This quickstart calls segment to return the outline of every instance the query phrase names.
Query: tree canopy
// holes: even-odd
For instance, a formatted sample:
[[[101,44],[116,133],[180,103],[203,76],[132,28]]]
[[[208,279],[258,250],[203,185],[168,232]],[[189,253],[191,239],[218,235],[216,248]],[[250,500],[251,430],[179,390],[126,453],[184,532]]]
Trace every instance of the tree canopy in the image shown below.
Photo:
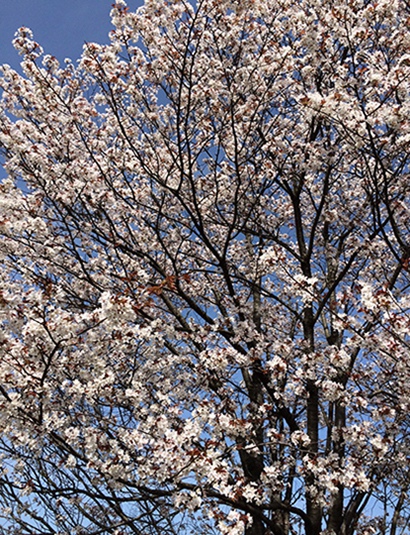
[[[60,64],[42,50],[27,28],[20,28],[13,43],[22,56],[22,74],[3,64],[0,71],[0,144],[6,176],[0,186],[0,515],[5,519],[0,534],[224,535],[404,535],[409,533],[410,439],[410,286],[410,3],[405,0],[197,0],[149,0],[135,13],[122,0],[113,5],[110,45],[86,44],[80,62]]]

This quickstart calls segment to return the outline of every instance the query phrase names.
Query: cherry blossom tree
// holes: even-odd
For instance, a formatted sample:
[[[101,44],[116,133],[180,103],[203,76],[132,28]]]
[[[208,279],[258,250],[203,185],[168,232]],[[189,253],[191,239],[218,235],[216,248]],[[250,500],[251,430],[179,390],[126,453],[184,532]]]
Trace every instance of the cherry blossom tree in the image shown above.
[[[197,0],[148,0],[135,14],[120,0],[113,6],[110,45],[87,44],[78,65],[45,55],[27,28],[19,29],[14,43],[22,58],[22,75],[5,65],[1,68],[0,141],[6,176],[1,182],[0,213],[0,503],[4,534],[124,534],[335,535],[408,534],[410,509],[410,278],[410,3],[406,0]]]

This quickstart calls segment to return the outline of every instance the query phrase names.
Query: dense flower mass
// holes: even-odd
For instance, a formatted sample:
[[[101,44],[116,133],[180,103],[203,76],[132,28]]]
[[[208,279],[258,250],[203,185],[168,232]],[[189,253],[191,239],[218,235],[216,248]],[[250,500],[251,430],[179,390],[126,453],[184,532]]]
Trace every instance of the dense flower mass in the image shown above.
[[[197,0],[149,0],[135,13],[121,0],[113,6],[110,45],[86,44],[78,65],[46,55],[27,28],[20,28],[13,43],[22,57],[22,75],[4,64],[0,71],[0,146],[6,176],[0,184],[0,514],[6,519],[0,533],[53,534],[343,535],[408,534],[410,471],[410,277],[410,4],[405,0]]]

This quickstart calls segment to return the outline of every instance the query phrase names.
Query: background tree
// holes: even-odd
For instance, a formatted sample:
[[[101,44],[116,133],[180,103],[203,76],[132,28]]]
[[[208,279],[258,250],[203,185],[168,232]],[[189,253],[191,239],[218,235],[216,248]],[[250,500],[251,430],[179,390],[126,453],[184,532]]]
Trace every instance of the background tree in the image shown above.
[[[121,0],[113,7],[111,45],[88,44],[77,67],[44,54],[27,29],[20,29],[14,44],[22,55],[23,76],[3,65],[0,137],[7,175],[1,185],[0,252],[1,256],[0,415],[2,464],[0,498],[6,523],[1,533],[177,534],[286,535],[409,533],[410,294],[409,290],[410,228],[410,5],[405,0],[340,2],[317,0],[198,0],[196,7],[182,0],[146,0],[145,7],[132,14]]]

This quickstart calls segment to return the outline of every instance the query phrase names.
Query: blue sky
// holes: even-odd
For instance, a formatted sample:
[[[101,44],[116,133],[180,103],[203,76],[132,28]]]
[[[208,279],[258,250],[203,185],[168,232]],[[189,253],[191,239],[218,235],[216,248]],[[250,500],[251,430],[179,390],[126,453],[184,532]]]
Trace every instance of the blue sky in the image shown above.
[[[22,26],[30,27],[34,33],[34,38],[43,48],[46,53],[54,55],[61,61],[68,57],[75,61],[81,55],[82,47],[85,41],[92,41],[100,43],[109,42],[108,33],[112,28],[109,15],[114,0],[0,0],[0,64],[8,63],[14,68],[18,67],[20,58],[12,46],[11,42],[17,29]],[[143,0],[128,0],[128,7],[133,10],[142,5]]]

